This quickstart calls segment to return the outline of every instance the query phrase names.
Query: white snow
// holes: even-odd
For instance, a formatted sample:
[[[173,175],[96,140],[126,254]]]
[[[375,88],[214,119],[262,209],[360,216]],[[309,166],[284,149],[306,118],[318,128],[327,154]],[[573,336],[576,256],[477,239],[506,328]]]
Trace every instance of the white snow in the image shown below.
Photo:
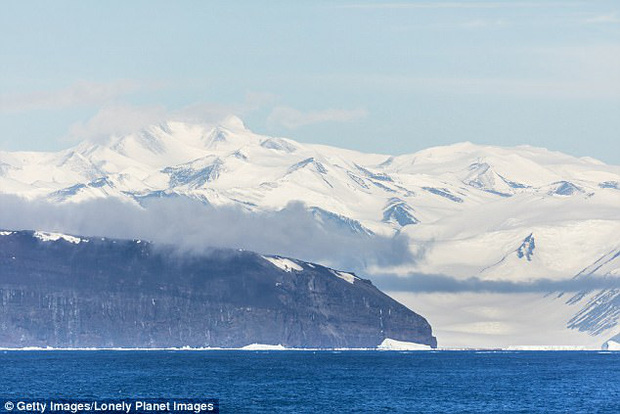
[[[559,345],[582,347],[589,349],[600,349],[603,339],[575,329],[567,329],[567,322],[579,308],[579,304],[571,305],[566,303],[571,294],[564,294],[561,298],[556,294],[544,295],[540,293],[438,292],[418,293],[389,291],[385,292],[398,301],[426,318],[433,328],[433,333],[438,339],[438,346],[452,348],[506,348],[523,345],[540,347]],[[607,339],[617,331],[603,335]]]
[[[427,345],[411,342],[401,341],[387,338],[382,341],[382,343],[376,347],[378,350],[395,351],[408,351],[431,350],[432,348]]]
[[[611,351],[620,351],[620,343],[616,341],[612,340],[610,340],[606,342],[606,350]]]
[[[283,350],[287,350],[284,346],[280,344],[276,345],[265,344],[253,343],[240,348],[241,350],[252,351],[264,351]]]
[[[55,233],[47,232],[36,231],[33,235],[34,237],[39,239],[44,242],[51,241],[57,241],[61,239],[74,244],[78,244],[82,242],[88,242],[88,240],[77,237],[72,236],[59,233]]]
[[[239,118],[230,117],[218,125],[166,122],[98,143],[86,142],[57,153],[0,151],[0,193],[60,203],[77,203],[92,199],[117,199],[136,204],[134,197],[155,194],[178,194],[217,206],[238,206],[254,212],[274,212],[295,201],[350,219],[381,236],[390,237],[399,232],[399,239],[407,241],[415,260],[397,265],[367,268],[367,274],[439,274],[460,279],[475,277],[489,281],[524,283],[542,278],[560,281],[569,280],[585,269],[592,269],[599,276],[620,276],[620,259],[610,260],[601,267],[595,264],[619,249],[620,219],[620,167],[530,146],[508,148],[464,143],[426,149],[416,153],[396,156],[364,153],[322,145],[307,144],[280,137],[261,136],[247,129]],[[536,326],[537,313],[529,312],[522,295],[509,295],[500,304],[490,295],[487,303],[467,302],[472,296],[463,292],[456,301],[467,308],[462,312],[447,312],[440,305],[425,312],[415,301],[410,306],[430,319],[433,326],[443,330],[439,341],[447,335],[461,345],[464,334],[481,346],[514,345],[508,332],[524,335],[523,326]],[[566,329],[566,322],[585,305],[585,300],[570,306],[563,300],[542,301],[543,292],[526,296],[547,312],[544,319],[553,319],[553,335],[582,341],[582,333]],[[402,202],[420,223],[405,225],[383,219],[386,206]],[[519,258],[515,251],[529,233],[536,237],[532,261]],[[288,272],[303,270],[297,262],[276,256],[266,256],[273,265]],[[499,317],[478,319],[468,308],[495,308]],[[530,319],[516,321],[507,304],[516,301]],[[337,276],[354,283],[354,275],[338,272]],[[78,238],[63,235],[62,239],[77,243]],[[564,187],[575,191],[553,193]],[[611,331],[600,333],[609,339]]]
[[[293,200],[354,220],[378,234],[390,236],[399,229],[409,239],[412,250],[424,246],[424,258],[404,266],[399,271],[469,276],[485,269],[484,278],[500,280],[541,277],[568,278],[599,258],[602,247],[619,247],[614,234],[620,233],[620,191],[599,184],[620,182],[620,168],[528,146],[505,148],[464,143],[426,149],[414,154],[395,156],[368,154],[321,145],[302,144],[291,140],[257,135],[248,130],[237,117],[229,117],[219,125],[205,125],[177,122],[167,122],[97,144],[87,142],[58,153],[0,152],[0,164],[9,166],[0,172],[0,192],[61,202],[78,202],[95,198],[117,198],[134,203],[133,195],[147,195],[153,192],[177,193],[217,205],[240,205],[255,211],[271,211],[283,208]],[[421,223],[400,228],[393,220],[382,221],[384,207],[393,204],[393,198],[407,204]],[[533,263],[510,259],[499,266],[493,266],[533,231],[538,241]],[[565,180],[582,189],[584,193],[558,197],[547,193]],[[266,141],[286,143],[289,151],[277,151],[263,146]],[[438,189],[464,200],[460,204],[428,190]],[[167,171],[184,170],[187,174],[174,181]],[[217,164],[217,173],[205,171]],[[194,177],[212,177],[206,183]],[[303,164],[291,172],[291,166]],[[513,196],[503,198],[495,193]]]
[[[563,345],[515,345],[502,349],[509,351],[577,351],[594,350],[594,348],[590,348],[585,346]]]
[[[278,268],[287,272],[298,271],[302,271],[304,267],[302,267],[291,260],[277,256],[261,256],[266,260]]]
[[[339,278],[340,278],[351,284],[354,284],[355,279],[357,279],[357,277],[351,273],[334,270],[330,270],[333,274]]]

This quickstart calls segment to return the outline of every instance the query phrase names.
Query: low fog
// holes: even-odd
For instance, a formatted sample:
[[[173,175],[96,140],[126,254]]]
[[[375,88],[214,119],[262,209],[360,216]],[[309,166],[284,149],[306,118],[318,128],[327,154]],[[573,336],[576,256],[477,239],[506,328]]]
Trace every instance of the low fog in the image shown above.
[[[96,236],[148,240],[158,244],[171,245],[181,252],[200,254],[208,252],[210,247],[244,249],[264,254],[275,254],[316,262],[338,268],[360,272],[370,265],[396,265],[414,260],[407,247],[407,240],[401,237],[387,238],[378,236],[362,237],[342,228],[322,227],[302,203],[292,203],[280,211],[265,213],[250,212],[236,207],[212,207],[198,201],[184,198],[152,199],[142,207],[115,199],[99,199],[77,203],[55,204],[40,200],[27,200],[13,195],[0,195],[0,228],[10,230],[38,230],[86,236]]]
[[[407,238],[398,235],[393,238],[360,235],[328,223],[321,225],[302,203],[292,203],[282,210],[264,213],[250,212],[238,207],[214,207],[183,197],[151,200],[142,207],[115,199],[97,199],[80,203],[56,204],[41,200],[28,200],[12,195],[0,195],[0,229],[13,230],[39,230],[91,237],[97,236],[130,239],[144,239],[166,248],[171,247],[181,254],[209,254],[213,248],[245,249],[263,254],[280,255],[319,263],[339,269],[353,271],[365,278],[366,268],[373,266],[391,266],[410,263],[420,259],[409,252]],[[484,280],[474,277],[463,279],[444,275],[416,274],[401,276],[374,274],[371,279],[379,288],[388,291],[431,292],[494,292],[499,293],[554,292],[570,292],[620,288],[620,278],[573,278],[569,275],[562,281],[541,279],[528,283]]]
[[[569,276],[563,280],[537,279],[530,282],[521,282],[488,280],[472,277],[465,279],[436,274],[412,274],[407,276],[385,275],[377,275],[373,280],[378,287],[384,291],[417,292],[421,293],[440,292],[452,293],[467,292],[510,293],[540,293],[563,292],[585,292],[594,290],[613,289],[620,289],[620,277],[582,277],[576,278]]]

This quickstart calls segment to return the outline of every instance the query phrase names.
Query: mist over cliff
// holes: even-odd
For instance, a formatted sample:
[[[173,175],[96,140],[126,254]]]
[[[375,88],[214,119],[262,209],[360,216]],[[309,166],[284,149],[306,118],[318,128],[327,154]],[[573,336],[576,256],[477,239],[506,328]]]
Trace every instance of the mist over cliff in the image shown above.
[[[241,347],[254,343],[281,345],[288,347],[376,347],[388,338],[436,347],[437,342],[426,320],[380,291],[370,282],[347,272],[339,271],[316,264],[278,256],[268,256],[242,250],[211,249],[208,254],[191,254],[141,241],[64,235],[56,233],[24,231],[1,231],[0,236],[0,346],[9,347],[37,346],[70,347]]]

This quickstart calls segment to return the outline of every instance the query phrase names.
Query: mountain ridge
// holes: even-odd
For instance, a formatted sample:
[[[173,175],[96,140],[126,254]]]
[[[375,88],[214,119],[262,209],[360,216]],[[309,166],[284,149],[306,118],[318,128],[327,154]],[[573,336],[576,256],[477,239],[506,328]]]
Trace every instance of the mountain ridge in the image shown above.
[[[416,273],[447,275],[456,278],[479,277],[488,280],[526,282],[539,278],[554,280],[570,279],[612,250],[620,248],[616,234],[620,234],[620,166],[608,165],[589,157],[577,157],[533,146],[502,147],[464,143],[435,147],[404,155],[370,154],[323,145],[302,143],[290,139],[256,134],[246,128],[238,118],[230,118],[222,125],[206,125],[171,122],[150,126],[139,132],[110,138],[108,142],[84,143],[57,153],[0,153],[0,194],[9,194],[32,200],[45,200],[56,205],[81,203],[85,201],[114,199],[143,208],[152,200],[184,197],[215,209],[230,206],[249,212],[267,214],[286,210],[291,202],[302,204],[327,234],[337,229],[365,238],[381,237],[405,239],[415,261],[362,269],[369,276],[391,273],[404,276]],[[535,249],[530,259],[517,257],[515,251],[531,233],[535,238]],[[607,314],[615,321],[618,306],[614,295],[607,295]],[[620,265],[614,261],[607,265],[606,276],[620,276]],[[591,308],[586,302],[587,294],[570,304]],[[330,264],[333,257],[324,257],[321,261]]]

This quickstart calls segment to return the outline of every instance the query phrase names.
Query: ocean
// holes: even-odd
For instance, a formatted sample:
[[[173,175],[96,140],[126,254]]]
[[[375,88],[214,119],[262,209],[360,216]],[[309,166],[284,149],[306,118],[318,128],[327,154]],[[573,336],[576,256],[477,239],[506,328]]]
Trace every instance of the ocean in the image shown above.
[[[338,351],[208,351],[0,351],[0,399],[15,401],[22,399],[112,400],[143,398],[173,398],[218,399],[221,413],[569,413],[620,413],[620,352],[532,351],[435,351],[417,352]]]

